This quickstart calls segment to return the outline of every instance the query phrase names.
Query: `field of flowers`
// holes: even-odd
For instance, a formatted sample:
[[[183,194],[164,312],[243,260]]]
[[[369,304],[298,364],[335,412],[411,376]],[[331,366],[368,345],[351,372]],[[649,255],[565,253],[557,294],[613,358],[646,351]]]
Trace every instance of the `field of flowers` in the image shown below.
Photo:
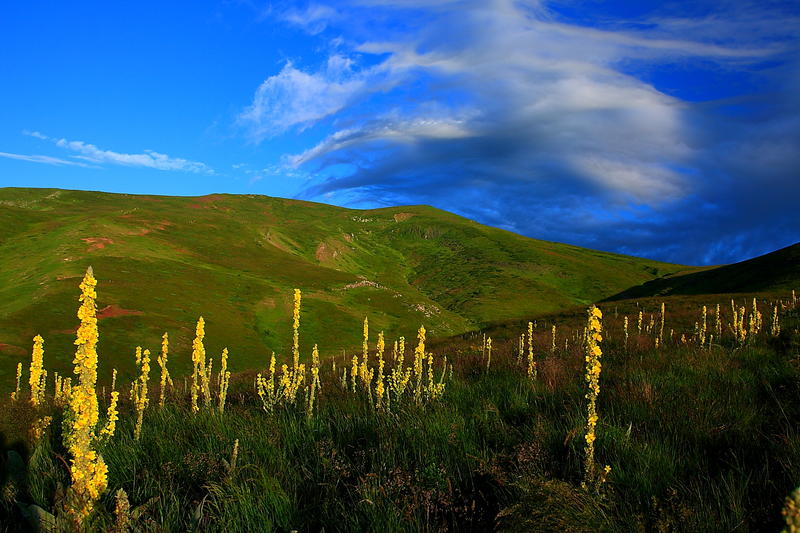
[[[205,351],[205,319],[198,318],[191,352],[192,372],[185,377],[169,374],[169,330],[159,339],[142,339],[160,349],[130,348],[138,374],[130,383],[98,382],[98,367],[108,364],[98,349],[97,282],[90,267],[80,285],[73,374],[47,373],[47,339],[34,336],[30,359],[18,363],[14,392],[4,401],[0,424],[4,446],[0,499],[0,531],[372,531],[761,531],[800,528],[800,493],[792,493],[800,478],[800,304],[795,294],[761,294],[722,301],[718,295],[612,302],[519,323],[505,323],[450,339],[427,339],[424,325],[409,326],[414,337],[392,339],[370,330],[369,317],[364,317],[362,350],[354,355],[319,346],[303,337],[304,325],[316,319],[303,313],[301,289],[294,289],[291,354],[264,354],[262,369],[231,373],[237,350],[224,348],[218,357]]]

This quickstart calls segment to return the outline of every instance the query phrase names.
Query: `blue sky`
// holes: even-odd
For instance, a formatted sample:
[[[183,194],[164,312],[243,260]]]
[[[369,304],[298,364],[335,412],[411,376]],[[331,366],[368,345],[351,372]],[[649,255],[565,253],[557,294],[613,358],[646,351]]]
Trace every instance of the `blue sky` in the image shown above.
[[[216,192],[251,193],[308,199],[352,207],[426,203],[532,237],[689,264],[714,264],[741,260],[800,241],[800,6],[794,2],[707,1],[679,2],[456,0],[344,0],[291,2],[97,3],[5,3],[0,21],[0,186],[53,187],[153,194],[196,195]]]

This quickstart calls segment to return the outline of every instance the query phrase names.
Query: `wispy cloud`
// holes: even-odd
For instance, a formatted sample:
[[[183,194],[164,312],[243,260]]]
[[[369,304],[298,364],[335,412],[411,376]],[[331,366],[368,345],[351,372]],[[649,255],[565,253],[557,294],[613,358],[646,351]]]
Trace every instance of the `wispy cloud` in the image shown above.
[[[365,54],[373,63],[361,69],[354,59],[333,75],[326,68],[306,72],[290,64],[259,87],[252,105],[239,119],[249,121],[258,139],[323,123],[335,130],[317,145],[285,158],[288,165],[310,175],[307,197],[332,197],[353,205],[426,202],[532,236],[686,262],[718,262],[769,250],[800,234],[800,217],[791,218],[787,199],[799,195],[796,172],[800,141],[800,114],[793,100],[800,70],[790,59],[799,49],[800,17],[762,5],[739,2],[705,6],[700,17],[663,10],[637,20],[583,20],[564,16],[546,1],[481,0],[357,0],[336,3],[338,19],[358,22],[358,32],[330,17],[325,24],[342,32],[355,44],[349,57]],[[763,101],[745,94],[738,102],[692,103],[654,85],[647,75],[662,68],[700,68],[712,72],[771,77],[772,95]],[[414,20],[409,31],[395,32],[385,20]],[[770,213],[759,201],[788,209]],[[338,47],[332,60],[339,61],[347,52]],[[776,73],[776,62],[787,64]]]
[[[371,68],[356,70],[351,59],[343,55],[335,54],[329,57],[323,67],[315,72],[305,72],[297,68],[290,62],[286,63],[279,73],[269,77],[257,89],[252,104],[238,116],[237,122],[245,128],[256,142],[280,134],[293,127],[302,130],[352,104],[364,95],[381,89],[380,69]]]
[[[78,161],[74,161],[43,155],[30,155],[0,152],[0,157],[25,161],[30,162],[46,164],[57,166],[71,166],[90,167],[92,166]]]
[[[338,14],[336,10],[329,6],[321,4],[311,3],[304,9],[289,9],[282,14],[283,20],[292,24],[300,27],[312,35],[320,33],[325,30],[330,22],[339,19]]]
[[[72,157],[79,160],[100,165],[109,164],[149,168],[168,171],[179,171],[195,173],[214,174],[213,169],[204,163],[170,156],[151,150],[146,150],[142,153],[132,154],[100,149],[95,145],[80,141],[72,141],[62,138],[54,138],[43,134],[37,131],[23,131],[25,135],[52,142],[57,146],[75,153]],[[65,164],[88,166],[84,163],[69,161]]]

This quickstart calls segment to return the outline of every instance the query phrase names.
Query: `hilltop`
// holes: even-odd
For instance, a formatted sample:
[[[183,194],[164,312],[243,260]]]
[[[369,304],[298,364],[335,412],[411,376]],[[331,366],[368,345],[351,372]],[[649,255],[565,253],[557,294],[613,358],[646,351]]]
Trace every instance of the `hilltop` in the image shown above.
[[[48,189],[3,188],[0,194],[0,379],[9,384],[15,363],[29,353],[31,337],[41,333],[53,369],[66,372],[70,366],[80,277],[90,264],[97,275],[103,373],[115,366],[126,374],[136,345],[156,349],[162,332],[170,332],[178,371],[186,371],[194,323],[201,314],[206,319],[209,354],[230,347],[234,369],[262,365],[271,350],[285,353],[291,337],[289,320],[293,287],[303,290],[303,313],[315,318],[302,325],[302,351],[309,352],[314,341],[324,353],[359,345],[363,317],[369,314],[372,330],[411,337],[422,323],[433,337],[459,334],[493,321],[538,315],[600,300],[652,279],[687,269],[681,266],[527,238],[427,206],[408,206],[363,210],[265,196],[217,194],[199,197],[166,197]]]
[[[753,293],[771,291],[789,291],[796,288],[800,275],[800,242],[782,249],[751,259],[734,264],[698,269],[692,271],[671,273],[625,290],[607,299],[614,300],[662,296],[714,294]]]

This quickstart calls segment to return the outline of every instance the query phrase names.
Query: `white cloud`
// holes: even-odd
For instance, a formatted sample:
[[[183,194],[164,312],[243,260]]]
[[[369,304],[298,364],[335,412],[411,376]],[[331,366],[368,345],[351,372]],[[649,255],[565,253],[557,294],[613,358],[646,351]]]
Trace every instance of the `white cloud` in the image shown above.
[[[773,190],[763,184],[775,184],[773,203],[796,197],[797,109],[795,91],[773,81],[786,74],[798,47],[800,17],[760,3],[743,1],[708,3],[696,8],[666,3],[639,20],[577,14],[570,20],[542,0],[352,0],[333,3],[337,15],[326,19],[327,27],[342,31],[331,62],[369,57],[373,65],[363,70],[349,60],[342,67],[305,71],[291,65],[262,84],[247,115],[258,139],[325,121],[336,129],[316,145],[283,158],[289,168],[309,174],[308,196],[347,198],[351,204],[427,202],[525,233],[587,245],[601,233],[605,248],[626,252],[669,253],[683,261],[720,236],[735,231],[729,222],[750,205],[750,218],[740,220],[744,232],[761,223],[752,200]],[[699,104],[677,98],[676,86],[660,90],[648,79],[664,80],[665,69],[708,73],[698,77],[704,82],[733,75],[745,86],[753,80],[771,83],[777,94],[762,99],[758,117],[718,111],[714,102]],[[663,246],[664,232],[695,231],[697,211],[705,214],[706,241],[689,246]],[[590,1],[587,11],[596,15],[604,10]],[[692,90],[679,76],[675,83],[688,93]],[[798,226],[795,222],[774,222],[785,229]],[[729,105],[742,108],[750,94]],[[712,13],[692,18],[685,13]]]
[[[213,169],[204,163],[185,159],[172,157],[152,150],[146,150],[142,153],[136,154],[123,153],[101,149],[94,145],[81,141],[71,141],[63,138],[59,139],[53,138],[36,131],[30,131],[24,130],[23,134],[43,140],[51,141],[57,146],[71,151],[77,154],[70,157],[83,161],[98,164],[111,164],[150,168],[159,170],[180,171],[195,173],[214,174]],[[78,161],[71,161],[45,156],[35,156],[62,162],[50,164],[71,164],[81,166],[90,166]]]
[[[292,9],[285,12],[282,17],[285,21],[302,28],[312,35],[320,33],[325,30],[330,22],[338,18],[337,11],[328,6],[320,4],[310,4],[303,10]]]
[[[71,166],[90,167],[92,166],[85,163],[58,158],[44,155],[30,155],[0,152],[0,157],[25,161],[52,165],[57,166]]]
[[[258,88],[254,96],[252,104],[239,115],[238,120],[239,124],[247,128],[254,140],[258,141],[280,134],[293,127],[302,130],[325,118],[338,112],[353,102],[360,96],[371,91],[380,90],[377,69],[354,70],[352,60],[346,56],[335,54],[329,57],[325,65],[318,72],[310,73],[298,69],[290,62],[285,65],[278,74],[269,77]]]
[[[299,154],[287,156],[286,160],[290,166],[296,168],[306,163],[349,148],[362,146],[370,143],[382,141],[403,144],[409,144],[424,140],[432,140],[463,139],[473,135],[464,119],[432,118],[421,117],[407,120],[403,120],[396,116],[387,115],[364,127],[337,131],[315,146]]]
[[[26,135],[43,140],[48,140],[48,137],[41,133],[37,131],[33,131],[23,130],[22,134]]]
[[[419,145],[418,159],[408,161],[407,172],[438,154],[451,160],[461,157],[457,151],[443,151],[439,141],[474,138],[486,145],[505,143],[504,156],[487,155],[489,168],[536,181],[552,181],[556,177],[540,170],[544,167],[566,169],[586,183],[623,198],[658,204],[689,192],[686,181],[669,167],[693,155],[684,142],[684,107],[678,99],[662,94],[646,83],[616,69],[618,62],[644,53],[659,55],[701,53],[729,57],[755,54],[751,49],[740,51],[675,39],[654,39],[557,23],[541,13],[540,5],[531,10],[508,0],[460,3],[459,9],[441,9],[431,23],[409,38],[390,41],[367,40],[358,47],[359,52],[388,55],[384,62],[373,68],[387,74],[386,86],[400,86],[420,72],[437,80],[432,91],[420,97],[429,99],[400,111],[355,124],[334,133],[314,147],[285,159],[293,166],[315,163],[320,168],[358,158],[378,146]],[[284,111],[272,108],[272,124],[306,123],[351,111],[349,99],[333,96],[334,104],[315,97],[318,106],[308,105],[302,90],[284,90],[277,99]],[[468,94],[463,102],[448,106],[434,103],[447,100],[454,89]],[[339,95],[315,76],[314,88],[327,94]],[[399,8],[420,7],[409,2],[383,2],[379,4]],[[438,107],[435,119],[426,114],[426,104]],[[269,95],[278,95],[271,77]],[[326,187],[336,187],[337,180],[327,180]],[[396,172],[401,162],[387,165]],[[294,118],[286,121],[283,112]],[[494,183],[502,183],[496,173]],[[275,127],[273,133],[286,130]]]

